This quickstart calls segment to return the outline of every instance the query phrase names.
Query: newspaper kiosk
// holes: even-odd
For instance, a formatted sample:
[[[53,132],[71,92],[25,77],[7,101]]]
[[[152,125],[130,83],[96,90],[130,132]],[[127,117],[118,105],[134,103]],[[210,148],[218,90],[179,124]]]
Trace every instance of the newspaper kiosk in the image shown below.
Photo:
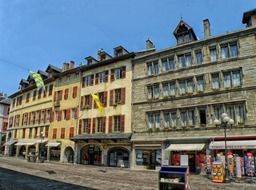
[[[189,181],[189,168],[186,166],[162,166],[159,172],[159,190],[190,190]]]

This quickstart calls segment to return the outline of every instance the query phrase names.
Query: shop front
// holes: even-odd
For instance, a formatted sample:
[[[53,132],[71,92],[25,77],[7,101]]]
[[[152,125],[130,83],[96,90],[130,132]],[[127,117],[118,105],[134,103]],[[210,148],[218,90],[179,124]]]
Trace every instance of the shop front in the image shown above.
[[[102,151],[100,147],[98,145],[94,144],[90,144],[85,146],[81,149],[80,156],[80,162],[81,164],[90,165],[101,165],[102,157]]]
[[[124,167],[128,168],[129,166],[129,151],[127,149],[118,147],[114,147],[116,148],[111,148],[108,152],[108,166],[115,167]]]
[[[60,161],[61,147],[60,148],[61,143],[59,142],[49,142],[46,144],[47,150],[47,160],[54,161]]]
[[[203,143],[198,143],[196,144],[170,144],[165,150],[165,154],[167,154],[167,156],[169,152],[169,165],[178,166],[189,166],[189,171],[195,173],[199,173],[204,169],[205,163],[205,144]]]
[[[244,176],[255,177],[256,175],[256,140],[230,140],[226,141],[227,145],[227,149],[228,167],[229,175],[233,177],[240,177]],[[211,163],[209,164],[210,166],[212,162],[217,161],[221,163],[222,163],[223,167],[225,166],[225,141],[212,141],[209,146],[210,151],[211,149],[210,155],[208,155],[209,159]]]
[[[15,156],[16,154],[16,146],[14,145],[17,141],[18,140],[10,139],[5,143],[4,144],[3,146],[5,146],[5,154],[9,156]]]

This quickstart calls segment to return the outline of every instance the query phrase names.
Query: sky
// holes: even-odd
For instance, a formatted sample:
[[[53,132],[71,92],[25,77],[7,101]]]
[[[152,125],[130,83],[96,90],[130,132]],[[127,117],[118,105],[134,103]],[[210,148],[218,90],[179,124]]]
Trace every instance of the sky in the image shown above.
[[[10,95],[18,90],[19,83],[22,78],[27,79],[30,70],[32,71],[45,70],[50,63],[61,68],[63,63],[67,61],[74,60],[77,66],[81,63],[85,64],[84,58],[88,56],[97,57],[97,51],[102,48],[111,55],[113,55],[113,48],[121,45],[129,51],[136,51],[145,49],[145,42],[148,38],[152,40],[158,50],[175,46],[176,41],[172,33],[177,25],[181,18],[191,26],[192,26],[199,40],[203,38],[203,25],[202,21],[206,18],[210,20],[212,36],[241,29],[245,27],[242,23],[242,18],[243,12],[256,8],[256,0],[0,0],[0,91]]]

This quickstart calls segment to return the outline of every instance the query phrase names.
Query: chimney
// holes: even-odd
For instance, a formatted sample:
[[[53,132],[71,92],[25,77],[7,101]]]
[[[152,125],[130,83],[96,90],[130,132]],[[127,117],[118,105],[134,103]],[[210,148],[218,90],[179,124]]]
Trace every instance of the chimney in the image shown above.
[[[75,65],[75,62],[71,60],[69,64],[69,69],[73,69]]]
[[[68,70],[69,66],[69,63],[68,62],[64,62],[63,65],[63,69],[61,70],[65,71]]]
[[[147,40],[146,41],[146,47],[147,51],[148,49],[152,49],[156,47],[154,46],[153,42],[149,39]]]
[[[211,36],[210,23],[208,19],[204,19],[206,20],[203,20],[204,34],[204,38],[206,39],[210,37]]]
[[[247,25],[245,26],[248,27],[256,26],[256,9],[254,9],[243,13],[243,16],[242,23]]]

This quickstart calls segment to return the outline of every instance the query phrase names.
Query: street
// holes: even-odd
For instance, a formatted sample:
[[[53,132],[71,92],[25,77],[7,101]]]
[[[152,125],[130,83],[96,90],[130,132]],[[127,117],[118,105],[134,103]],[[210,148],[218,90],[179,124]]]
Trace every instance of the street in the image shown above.
[[[32,190],[34,189],[39,190],[44,189],[48,190],[55,189],[83,189],[126,190],[158,190],[158,171],[136,171],[128,169],[120,168],[103,167],[99,166],[79,165],[56,163],[53,162],[49,163],[31,163],[24,160],[11,157],[0,157],[0,190],[13,190],[11,189],[20,190]],[[256,189],[256,183],[236,183],[220,184],[212,183],[210,180],[203,176],[197,175],[191,175],[190,180],[191,190],[252,190]]]

